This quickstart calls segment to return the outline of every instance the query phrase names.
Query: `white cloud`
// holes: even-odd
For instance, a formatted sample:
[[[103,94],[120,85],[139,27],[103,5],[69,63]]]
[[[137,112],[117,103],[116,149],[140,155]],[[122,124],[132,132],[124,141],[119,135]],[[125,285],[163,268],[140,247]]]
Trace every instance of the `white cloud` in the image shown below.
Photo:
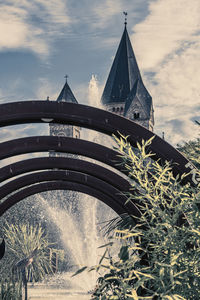
[[[48,78],[43,77],[38,79],[38,87],[36,91],[36,98],[42,100],[46,100],[48,96],[50,100],[56,100],[58,96],[58,87],[54,83],[49,81]]]
[[[141,63],[144,69],[153,68],[160,65],[167,58],[169,54],[177,50],[183,46],[185,42],[193,41],[195,38],[195,34],[200,30],[200,20],[199,16],[200,12],[200,0],[194,0],[188,1],[186,0],[158,0],[158,1],[150,3],[149,8],[149,14],[143,22],[136,25],[133,29],[135,33],[132,37],[134,48],[137,54],[137,58]]]
[[[153,98],[155,111],[155,131],[159,134],[164,131],[167,140],[175,145],[185,140],[193,139],[198,136],[199,128],[192,123],[194,119],[199,120],[200,112],[200,94],[199,90],[200,82],[200,45],[198,33],[200,32],[200,4],[199,0],[190,0],[192,1],[179,0],[175,1],[171,0],[160,0],[150,3],[149,10],[149,14],[143,22],[134,27],[135,33],[132,37],[134,49],[142,72],[146,71],[144,78],[145,83]]]
[[[103,0],[98,2],[93,9],[93,13],[95,14],[97,18],[95,23],[91,24],[93,25],[93,27],[99,28],[103,28],[107,27],[109,22],[108,22],[113,16],[121,14],[123,10],[123,6],[121,1],[119,0]]]
[[[35,0],[35,4],[36,4],[40,5],[42,9],[40,13],[44,18],[44,21],[48,22],[48,21],[52,23],[52,27],[56,24],[61,24],[62,27],[64,23],[65,24],[66,24],[70,21],[70,17],[68,16],[68,12],[66,4],[68,2],[65,0],[47,0],[49,1],[43,0]],[[36,11],[38,12],[38,10],[36,7]]]
[[[154,97],[156,116],[156,127],[159,131],[162,127],[166,134],[166,138],[175,144],[184,140],[192,139],[198,136],[199,128],[193,124],[192,120],[196,119],[199,120],[200,114],[200,94],[199,90],[200,82],[200,43],[196,42],[182,50],[178,55],[175,52],[162,67],[158,68],[154,78],[157,84],[151,87],[152,94]],[[164,119],[165,125],[163,122]]]
[[[0,22],[0,51],[8,49],[28,49],[39,55],[48,55],[50,46],[51,36],[56,33],[61,33],[64,27],[68,24],[70,20],[67,13],[66,1],[52,0],[47,1],[41,0],[35,0],[31,1],[25,0],[5,0],[0,6],[0,13],[1,17]]]

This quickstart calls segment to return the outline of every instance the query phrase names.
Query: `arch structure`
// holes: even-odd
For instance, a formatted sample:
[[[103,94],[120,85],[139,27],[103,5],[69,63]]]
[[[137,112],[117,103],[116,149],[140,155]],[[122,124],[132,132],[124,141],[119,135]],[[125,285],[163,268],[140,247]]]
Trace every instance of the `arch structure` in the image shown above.
[[[41,192],[51,190],[69,190],[78,191],[95,197],[102,201],[112,208],[118,214],[128,213],[138,217],[140,213],[134,202],[126,202],[125,192],[129,191],[130,187],[129,181],[123,176],[113,170],[114,169],[123,172],[116,162],[119,160],[117,152],[99,144],[79,139],[54,136],[36,136],[6,141],[0,144],[0,159],[10,158],[17,155],[38,152],[51,152],[51,151],[75,154],[91,158],[104,164],[105,166],[101,166],[83,159],[67,157],[47,157],[33,158],[13,163],[0,168],[0,217],[11,207],[23,199],[31,195]],[[185,178],[183,184],[187,181],[194,185],[198,183],[197,173],[195,168],[182,154],[161,138],[134,122],[109,112],[88,106],[73,103],[50,101],[24,101],[5,104],[0,105],[0,127],[20,124],[33,123],[51,123],[76,125],[82,127],[91,129],[109,135],[115,134],[117,137],[120,133],[125,136],[129,136],[129,141],[133,147],[137,147],[137,143],[155,136],[147,150],[155,154],[152,158],[155,160],[160,159],[161,164],[166,160],[171,161],[174,175],[192,172]],[[107,166],[112,167],[112,170],[106,167]]]

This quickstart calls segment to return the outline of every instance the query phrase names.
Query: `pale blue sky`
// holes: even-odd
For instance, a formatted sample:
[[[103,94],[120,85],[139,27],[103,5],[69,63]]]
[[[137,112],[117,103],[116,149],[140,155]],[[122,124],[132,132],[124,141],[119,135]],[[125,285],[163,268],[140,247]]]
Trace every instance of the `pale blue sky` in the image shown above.
[[[100,96],[109,71],[123,31],[123,10],[128,11],[128,29],[136,57],[146,86],[153,98],[156,125],[155,132],[160,135],[164,131],[167,140],[175,144],[185,139],[197,137],[197,129],[192,120],[199,119],[200,101],[200,44],[199,40],[200,24],[200,0],[159,0],[155,1],[149,0],[54,0],[4,0],[0,5],[0,103],[32,99],[45,99],[49,95],[51,100],[57,97],[64,83],[65,74],[69,75],[68,81],[79,103],[89,104],[88,87],[92,74],[97,75],[97,81],[90,92],[97,96],[96,90],[98,87]],[[95,98],[93,106],[97,103]],[[27,131],[31,128],[27,126]]]

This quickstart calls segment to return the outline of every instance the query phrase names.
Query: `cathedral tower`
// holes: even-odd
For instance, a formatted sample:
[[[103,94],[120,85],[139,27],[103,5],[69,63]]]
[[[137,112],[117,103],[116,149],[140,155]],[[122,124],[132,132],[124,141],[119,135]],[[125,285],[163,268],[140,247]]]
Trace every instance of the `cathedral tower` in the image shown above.
[[[143,83],[142,79],[128,34],[126,26],[126,19],[125,21],[125,26],[123,34],[115,57],[103,92],[101,100],[103,105],[105,109],[109,111],[125,117],[132,120],[148,129],[153,131],[154,119],[153,109],[152,98],[145,87]]]
[[[65,136],[69,137],[80,138],[80,128],[76,126],[50,123],[50,135],[57,136]],[[67,79],[67,75],[66,77],[66,81],[63,88],[60,93],[56,101],[59,102],[67,102],[79,104],[75,97],[68,84]]]

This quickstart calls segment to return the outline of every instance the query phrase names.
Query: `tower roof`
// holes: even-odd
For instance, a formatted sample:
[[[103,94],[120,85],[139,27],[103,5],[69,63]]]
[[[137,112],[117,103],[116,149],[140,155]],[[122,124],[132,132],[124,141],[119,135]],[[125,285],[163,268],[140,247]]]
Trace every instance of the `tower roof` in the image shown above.
[[[102,103],[107,104],[115,102],[125,102],[128,95],[132,89],[136,81],[141,77],[140,73],[132,47],[125,24],[125,28],[115,57],[108,77],[104,90],[102,97]]]
[[[64,101],[67,102],[78,103],[78,102],[75,97],[69,86],[67,82],[67,79],[65,83],[65,84],[59,95],[57,99],[58,102]]]
[[[128,110],[132,103],[133,104],[133,106],[135,101],[139,101],[143,108],[146,113],[146,115],[149,119],[152,107],[152,98],[145,87],[141,78],[140,76],[140,78],[136,80],[134,85],[128,96],[125,105],[124,114],[125,116]]]

